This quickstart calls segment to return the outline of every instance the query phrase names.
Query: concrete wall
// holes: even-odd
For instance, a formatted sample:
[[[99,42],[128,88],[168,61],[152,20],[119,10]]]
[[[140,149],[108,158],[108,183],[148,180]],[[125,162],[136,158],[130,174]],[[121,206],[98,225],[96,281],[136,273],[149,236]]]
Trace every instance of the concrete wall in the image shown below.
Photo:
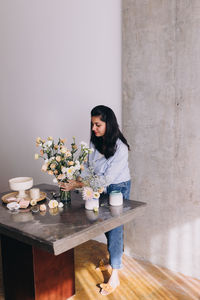
[[[43,182],[52,183],[52,178],[40,171],[42,161],[34,161],[34,154],[36,150],[35,139],[38,135],[44,138],[50,135],[56,138],[65,136],[70,144],[72,136],[76,136],[78,140],[89,141],[90,121],[90,111],[93,106],[103,104],[111,106],[116,113],[120,124],[121,114],[121,0],[36,0],[32,1],[22,0],[0,0],[0,171],[0,191],[8,191],[8,179],[17,176],[33,176],[35,183]]]
[[[148,206],[145,215],[126,226],[126,252],[132,255],[200,279],[200,99],[200,0],[123,0],[123,128],[132,149],[130,153],[130,164],[133,182],[132,193],[132,199],[147,202]]]

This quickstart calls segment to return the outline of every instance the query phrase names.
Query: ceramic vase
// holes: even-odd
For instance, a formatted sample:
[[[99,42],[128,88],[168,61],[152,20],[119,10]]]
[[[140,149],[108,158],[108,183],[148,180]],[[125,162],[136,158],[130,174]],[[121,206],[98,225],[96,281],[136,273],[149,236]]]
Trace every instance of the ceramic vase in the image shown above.
[[[94,198],[90,200],[85,200],[85,209],[90,210],[94,210],[95,208],[99,208],[99,199]]]

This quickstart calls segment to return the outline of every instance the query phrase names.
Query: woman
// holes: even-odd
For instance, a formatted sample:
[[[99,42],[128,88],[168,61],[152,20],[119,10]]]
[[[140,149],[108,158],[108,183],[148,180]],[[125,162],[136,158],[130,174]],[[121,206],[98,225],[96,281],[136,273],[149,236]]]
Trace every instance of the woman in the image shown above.
[[[107,193],[109,194],[114,190],[121,191],[125,199],[129,199],[131,181],[130,183],[130,174],[128,164],[128,154],[129,146],[125,138],[119,128],[116,117],[113,111],[107,106],[100,105],[93,108],[91,112],[91,145],[94,149],[94,152],[89,155],[88,163],[92,165],[96,174],[101,176],[106,176],[109,180],[110,184],[107,188]],[[109,262],[112,269],[111,276],[107,284],[101,284],[101,295],[109,295],[119,284],[118,271],[122,266],[123,242],[123,226],[118,227],[105,233],[107,240],[107,244],[110,257]],[[82,187],[84,183],[73,180],[68,183],[61,183],[62,190],[70,190]],[[107,268],[109,265],[103,267]]]

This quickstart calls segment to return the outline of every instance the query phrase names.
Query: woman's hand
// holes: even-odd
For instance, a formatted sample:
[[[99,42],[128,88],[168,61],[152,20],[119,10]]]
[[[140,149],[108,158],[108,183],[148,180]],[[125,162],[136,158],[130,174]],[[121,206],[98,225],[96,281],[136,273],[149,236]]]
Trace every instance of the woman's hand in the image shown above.
[[[83,183],[79,181],[73,180],[68,180],[68,182],[67,183],[63,182],[58,182],[59,186],[60,186],[61,190],[65,191],[69,191],[73,190],[77,188],[81,188],[83,185]]]

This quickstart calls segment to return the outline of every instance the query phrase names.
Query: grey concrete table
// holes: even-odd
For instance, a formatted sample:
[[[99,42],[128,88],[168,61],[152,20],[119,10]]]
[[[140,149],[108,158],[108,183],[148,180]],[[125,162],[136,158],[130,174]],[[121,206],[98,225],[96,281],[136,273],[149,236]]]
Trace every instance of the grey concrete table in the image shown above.
[[[112,207],[108,205],[108,197],[103,197],[100,201],[100,207],[98,212],[88,211],[84,209],[84,203],[79,193],[72,192],[72,196],[71,205],[66,205],[61,209],[54,211],[38,212],[34,213],[30,209],[22,210],[16,214],[9,211],[3,203],[0,206],[0,228],[3,268],[3,272],[6,300],[12,299],[39,300],[63,300],[75,293],[74,264],[74,247],[105,232],[132,220],[137,216],[143,214],[146,204],[138,201],[124,200],[123,207]],[[59,193],[58,187],[51,185],[42,184],[37,186],[42,190],[46,192],[48,197],[52,199],[52,193],[55,192]],[[40,203],[47,202],[49,201],[45,200]]]

